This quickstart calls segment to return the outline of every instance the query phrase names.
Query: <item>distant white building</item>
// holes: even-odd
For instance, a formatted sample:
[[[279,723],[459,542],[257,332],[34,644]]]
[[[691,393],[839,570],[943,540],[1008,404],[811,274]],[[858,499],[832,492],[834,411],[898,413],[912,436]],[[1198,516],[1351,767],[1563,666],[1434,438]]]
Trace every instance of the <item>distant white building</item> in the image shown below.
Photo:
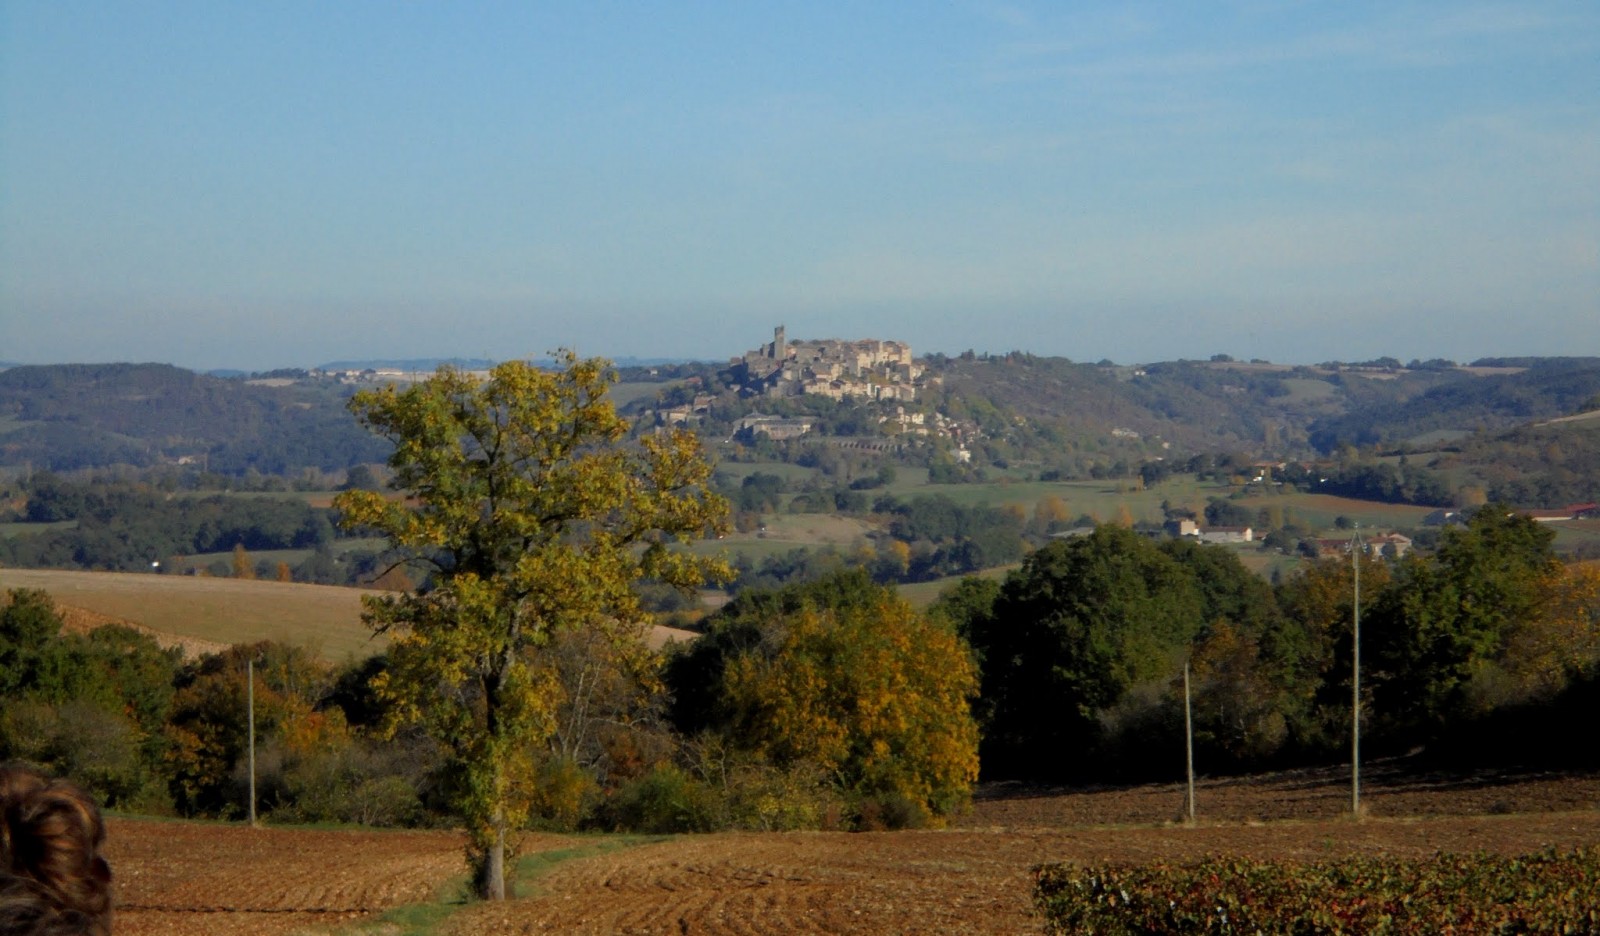
[[[752,437],[760,435],[779,441],[798,437],[810,432],[814,425],[814,420],[808,417],[790,418],[759,414],[752,414],[737,421],[735,425],[735,431]]]
[[[1198,536],[1201,542],[1210,543],[1235,543],[1252,542],[1254,538],[1253,528],[1246,526],[1215,526],[1199,531]]]

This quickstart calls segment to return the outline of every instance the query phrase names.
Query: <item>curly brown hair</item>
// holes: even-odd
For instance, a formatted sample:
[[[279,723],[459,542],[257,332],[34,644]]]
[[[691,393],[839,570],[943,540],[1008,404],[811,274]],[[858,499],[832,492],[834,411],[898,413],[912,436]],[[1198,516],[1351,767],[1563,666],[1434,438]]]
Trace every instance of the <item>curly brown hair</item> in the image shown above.
[[[100,851],[105,839],[105,826],[97,805],[81,788],[65,780],[51,779],[29,767],[17,764],[0,765],[0,936],[110,936],[112,907],[111,870]]]

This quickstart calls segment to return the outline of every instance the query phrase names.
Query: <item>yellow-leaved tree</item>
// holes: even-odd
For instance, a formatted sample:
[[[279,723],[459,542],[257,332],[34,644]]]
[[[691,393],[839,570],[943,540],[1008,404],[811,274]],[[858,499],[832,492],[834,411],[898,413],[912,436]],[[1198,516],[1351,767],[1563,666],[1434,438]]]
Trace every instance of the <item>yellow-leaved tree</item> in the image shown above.
[[[503,900],[506,856],[528,813],[537,751],[554,733],[561,688],[552,668],[539,665],[538,656],[557,633],[582,627],[625,640],[641,616],[632,585],[645,578],[687,589],[726,574],[726,565],[673,546],[726,528],[727,506],[708,486],[710,468],[694,435],[681,432],[632,441],[606,394],[616,375],[608,362],[562,352],[548,370],[520,360],[499,364],[484,379],[448,366],[409,388],[388,386],[355,394],[349,407],[366,426],[394,442],[392,487],[405,495],[398,499],[368,490],[345,490],[334,501],[344,527],[377,530],[427,574],[428,581],[414,590],[364,598],[364,618],[375,631],[390,635],[390,666],[374,683],[391,708],[390,727],[418,723],[440,742],[449,759],[455,804],[468,828],[479,895]]]
[[[1533,614],[1519,618],[1512,627],[1494,665],[1481,675],[1486,703],[1511,704],[1552,699],[1576,679],[1600,666],[1600,563],[1591,562],[1549,568],[1538,586],[1543,597]]]
[[[666,673],[675,697],[675,719],[683,730],[720,736],[731,748],[781,769],[810,768],[827,775],[857,808],[862,825],[938,823],[967,804],[977,775],[978,730],[969,705],[977,690],[977,670],[967,647],[951,628],[920,613],[892,591],[872,583],[863,570],[855,569],[775,592],[744,592],[708,623],[708,633],[674,657]]]

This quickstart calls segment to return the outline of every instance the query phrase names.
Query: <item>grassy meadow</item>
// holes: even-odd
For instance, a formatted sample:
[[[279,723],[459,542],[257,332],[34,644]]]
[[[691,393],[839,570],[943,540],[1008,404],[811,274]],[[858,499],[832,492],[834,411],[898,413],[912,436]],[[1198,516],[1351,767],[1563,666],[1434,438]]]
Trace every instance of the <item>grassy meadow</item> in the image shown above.
[[[1162,503],[1169,503],[1202,513],[1210,497],[1226,497],[1240,489],[1230,484],[1198,480],[1192,476],[1176,476],[1152,488],[1143,488],[1137,480],[1030,481],[1004,477],[980,483],[931,484],[924,469],[897,467],[897,481],[865,492],[870,499],[887,493],[903,500],[921,496],[943,496],[963,506],[1020,507],[1030,516],[1040,500],[1053,496],[1063,501],[1070,516],[1088,515],[1104,522],[1114,521],[1125,506],[1135,522],[1160,523],[1163,519]],[[1335,530],[1335,521],[1342,516],[1364,528],[1414,530],[1434,508],[1373,502],[1326,495],[1257,488],[1239,501],[1251,510],[1278,508],[1290,513],[1304,526],[1321,530]],[[819,474],[814,468],[776,463],[723,463],[718,470],[738,480],[757,472],[780,475],[790,484],[801,483]],[[776,532],[790,514],[767,514],[768,538],[791,540],[803,545],[841,542],[836,535],[815,537]]]

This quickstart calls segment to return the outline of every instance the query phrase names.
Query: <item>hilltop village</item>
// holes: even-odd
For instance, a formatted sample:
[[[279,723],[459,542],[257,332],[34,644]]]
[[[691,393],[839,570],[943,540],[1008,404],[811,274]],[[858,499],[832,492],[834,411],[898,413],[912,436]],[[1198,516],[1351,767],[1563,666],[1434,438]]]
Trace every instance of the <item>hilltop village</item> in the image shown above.
[[[853,341],[831,340],[787,341],[783,325],[775,327],[773,341],[730,361],[729,373],[742,395],[780,397],[813,394],[839,399],[860,398],[876,401],[915,401],[925,368],[914,362],[910,345],[900,341],[868,339]]]

